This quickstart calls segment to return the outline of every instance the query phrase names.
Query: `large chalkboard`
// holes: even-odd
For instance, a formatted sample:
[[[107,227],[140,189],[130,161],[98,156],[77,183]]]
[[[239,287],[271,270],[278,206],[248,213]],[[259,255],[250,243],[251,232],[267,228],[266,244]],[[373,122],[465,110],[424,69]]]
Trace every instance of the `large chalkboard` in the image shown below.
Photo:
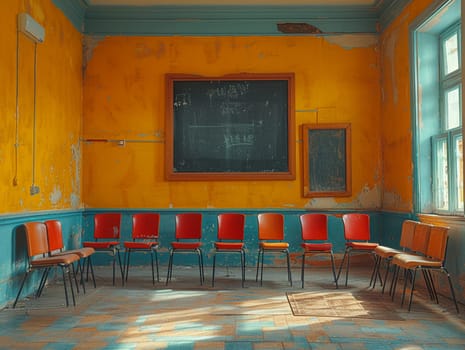
[[[349,196],[351,193],[351,167],[350,150],[351,136],[349,124],[307,124],[302,126],[303,140],[303,163],[304,167],[303,184],[303,197],[310,197]]]
[[[168,74],[167,79],[166,152],[165,173],[169,180],[254,179],[294,179],[295,175],[293,86],[294,82],[292,74],[251,74],[231,75],[215,78]]]

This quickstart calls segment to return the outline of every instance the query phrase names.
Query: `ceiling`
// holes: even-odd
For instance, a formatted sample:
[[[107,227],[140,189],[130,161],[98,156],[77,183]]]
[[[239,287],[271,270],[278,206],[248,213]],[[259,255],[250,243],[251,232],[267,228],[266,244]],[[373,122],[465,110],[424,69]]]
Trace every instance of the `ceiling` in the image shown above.
[[[83,34],[97,36],[125,35],[152,36],[181,35],[185,36],[254,35],[264,36],[271,35],[329,35],[352,34],[379,34],[402,10],[412,0],[52,0]]]
[[[252,6],[257,5],[272,5],[287,6],[291,5],[336,6],[374,5],[380,0],[219,0],[142,0],[86,0],[87,3],[92,6],[145,6],[168,5],[213,5],[217,6],[226,5],[248,5]]]

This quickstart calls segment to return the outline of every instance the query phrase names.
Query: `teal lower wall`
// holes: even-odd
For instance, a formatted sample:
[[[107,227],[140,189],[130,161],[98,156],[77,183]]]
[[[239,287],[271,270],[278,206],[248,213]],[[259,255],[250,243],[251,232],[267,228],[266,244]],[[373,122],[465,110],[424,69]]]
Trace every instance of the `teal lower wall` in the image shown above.
[[[68,249],[80,245],[80,241],[82,230],[82,211],[54,211],[52,212],[39,212],[33,213],[3,216],[0,217],[0,237],[1,241],[0,248],[0,306],[3,307],[8,303],[14,301],[25,272],[27,260],[27,246],[25,233],[22,224],[31,221],[43,221],[51,219],[57,219],[61,221],[63,226],[64,242]],[[37,285],[40,277],[37,270],[29,276],[21,295],[26,296],[32,293]]]
[[[14,300],[25,270],[27,254],[26,242],[22,224],[31,221],[43,221],[56,218],[62,222],[64,241],[67,249],[81,246],[83,240],[93,240],[93,216],[97,213],[111,210],[89,210],[40,212],[26,214],[0,216],[0,236],[2,240],[0,247],[0,307],[4,307]],[[194,211],[203,213],[203,235],[202,239],[205,265],[211,267],[213,245],[216,239],[217,215],[226,212],[240,212],[246,215],[245,229],[246,263],[248,267],[256,265],[258,241],[257,236],[257,214],[264,212],[279,212],[285,215],[285,239],[290,244],[291,262],[295,267],[300,266],[301,236],[299,216],[310,211],[300,210],[228,210],[210,209],[196,210],[162,209],[155,211],[161,214],[160,225],[160,237],[159,260],[161,265],[160,274],[164,278],[169,255],[169,247],[175,236],[175,214],[183,212]],[[416,219],[412,214],[370,211],[372,240],[388,246],[398,247],[402,223],[406,219]],[[336,256],[336,264],[340,263],[344,249],[343,226],[341,216],[344,212],[333,211],[329,213],[329,237],[333,245]],[[465,266],[457,268],[453,262],[458,260],[458,256],[448,256],[448,261],[456,268],[450,270],[459,300],[465,301],[462,278],[465,274]],[[131,215],[137,212],[156,210],[132,210],[122,209],[117,211],[122,213],[121,241],[131,240]],[[224,254],[217,257],[217,265],[240,266],[240,255]],[[197,265],[196,255],[180,254],[175,257],[175,264],[184,265]],[[130,261],[133,266],[150,264],[150,257],[144,254],[133,254]],[[39,274],[33,274],[23,291],[22,296],[31,294],[38,282]],[[96,254],[93,258],[94,265],[111,265],[111,257],[106,254]],[[282,264],[282,257],[272,256],[265,256],[265,265],[273,265]],[[453,250],[455,255],[458,250]]]

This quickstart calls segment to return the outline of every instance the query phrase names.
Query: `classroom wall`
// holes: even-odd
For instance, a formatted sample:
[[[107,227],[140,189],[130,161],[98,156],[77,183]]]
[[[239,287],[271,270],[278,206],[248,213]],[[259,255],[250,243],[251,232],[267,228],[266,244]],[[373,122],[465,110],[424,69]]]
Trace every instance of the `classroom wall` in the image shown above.
[[[402,214],[416,211],[419,207],[414,195],[416,186],[414,172],[414,167],[418,166],[412,153],[415,148],[413,144],[413,129],[415,125],[412,118],[412,100],[411,81],[412,73],[410,59],[411,48],[409,27],[415,19],[432,6],[440,4],[440,1],[430,0],[416,0],[409,3],[398,17],[383,32],[380,37],[382,103],[381,114],[381,123],[383,151],[382,163],[383,175],[383,196],[382,204],[384,221],[383,226],[383,241],[387,244],[395,244],[399,237],[395,229],[390,228],[391,224],[397,222]],[[459,218],[450,218],[431,215],[422,215],[417,213],[420,220],[426,222],[450,227],[446,267],[451,274],[459,300],[465,300],[465,258],[463,251],[465,244],[465,222]],[[447,280],[444,277],[439,285],[445,295],[449,295]],[[422,92],[420,88],[420,101]],[[423,127],[420,120],[419,125]]]
[[[26,264],[26,245],[24,231],[19,228],[24,221],[43,220],[50,218],[62,218],[65,226],[65,241],[68,248],[80,243],[82,214],[81,209],[81,160],[80,139],[82,120],[82,54],[81,35],[63,14],[48,0],[0,0],[0,41],[2,45],[0,59],[0,74],[2,87],[0,97],[1,126],[0,133],[0,306],[16,295]],[[23,35],[19,35],[17,44],[17,14],[26,12],[45,28],[45,42],[37,44],[37,68],[35,134],[36,138],[34,151],[34,43]],[[33,184],[39,187],[39,194],[30,195],[30,188]],[[31,282],[23,293],[30,291]],[[17,66],[17,51],[19,62]]]
[[[376,37],[362,35],[356,39],[352,36],[330,37],[135,37],[86,37],[85,42],[83,124],[83,139],[106,139],[114,142],[84,142],[82,146],[83,154],[83,204],[89,208],[324,208],[377,209],[381,204],[381,190],[380,93],[379,84],[380,78],[379,55]],[[242,72],[256,73],[295,72],[296,146],[296,179],[291,181],[169,181],[164,179],[165,73],[186,73],[207,76],[218,76]],[[352,195],[344,198],[302,198],[301,139],[298,126],[307,123],[335,123],[348,122],[352,124]],[[127,140],[123,146],[118,145],[117,140]]]

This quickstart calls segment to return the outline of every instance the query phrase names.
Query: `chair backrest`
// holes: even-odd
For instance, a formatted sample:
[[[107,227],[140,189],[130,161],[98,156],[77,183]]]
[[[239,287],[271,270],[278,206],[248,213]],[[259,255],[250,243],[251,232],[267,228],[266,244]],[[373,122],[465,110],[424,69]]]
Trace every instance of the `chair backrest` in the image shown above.
[[[328,230],[327,225],[328,219],[326,214],[312,213],[300,215],[301,230],[302,240],[328,240]]]
[[[47,233],[47,229],[45,224],[41,222],[29,222],[24,224],[26,231],[27,242],[28,250],[28,256],[32,257],[40,255],[45,255],[49,252],[48,248]]]
[[[94,239],[119,239],[120,237],[121,213],[98,213],[100,214],[95,214],[94,219]]]
[[[428,243],[428,247],[426,251],[427,256],[439,261],[444,261],[445,257],[448,238],[448,232],[449,228],[447,227],[435,226],[433,225],[430,230],[430,233]]]
[[[403,225],[402,223],[402,228],[400,240],[400,247],[404,248],[405,249],[411,249],[412,246],[415,229],[417,222],[412,220],[404,220]]]
[[[62,236],[62,226],[60,221],[58,220],[47,220],[49,221],[45,221],[46,229],[47,229],[48,247],[49,251],[53,251],[60,250],[64,249],[63,237]]]
[[[370,241],[370,218],[368,214],[354,213],[349,213],[342,216],[344,228],[344,234],[345,240],[350,241],[354,240],[357,241]]]
[[[259,240],[284,240],[284,215],[277,213],[262,213],[258,215],[258,236]]]
[[[412,248],[411,250],[417,253],[426,254],[426,252],[428,245],[429,238],[431,227],[431,225],[424,223],[419,222],[415,227],[414,237],[413,240],[412,244]]]
[[[219,240],[237,240],[242,241],[244,238],[244,231],[245,215],[238,213],[224,213],[218,215],[218,231],[217,235]]]
[[[159,235],[159,228],[160,214],[156,213],[137,213],[132,216],[132,237],[134,240],[139,239],[157,239]]]
[[[176,230],[175,234],[177,239],[201,239],[202,231],[202,213],[182,213],[176,215]]]

